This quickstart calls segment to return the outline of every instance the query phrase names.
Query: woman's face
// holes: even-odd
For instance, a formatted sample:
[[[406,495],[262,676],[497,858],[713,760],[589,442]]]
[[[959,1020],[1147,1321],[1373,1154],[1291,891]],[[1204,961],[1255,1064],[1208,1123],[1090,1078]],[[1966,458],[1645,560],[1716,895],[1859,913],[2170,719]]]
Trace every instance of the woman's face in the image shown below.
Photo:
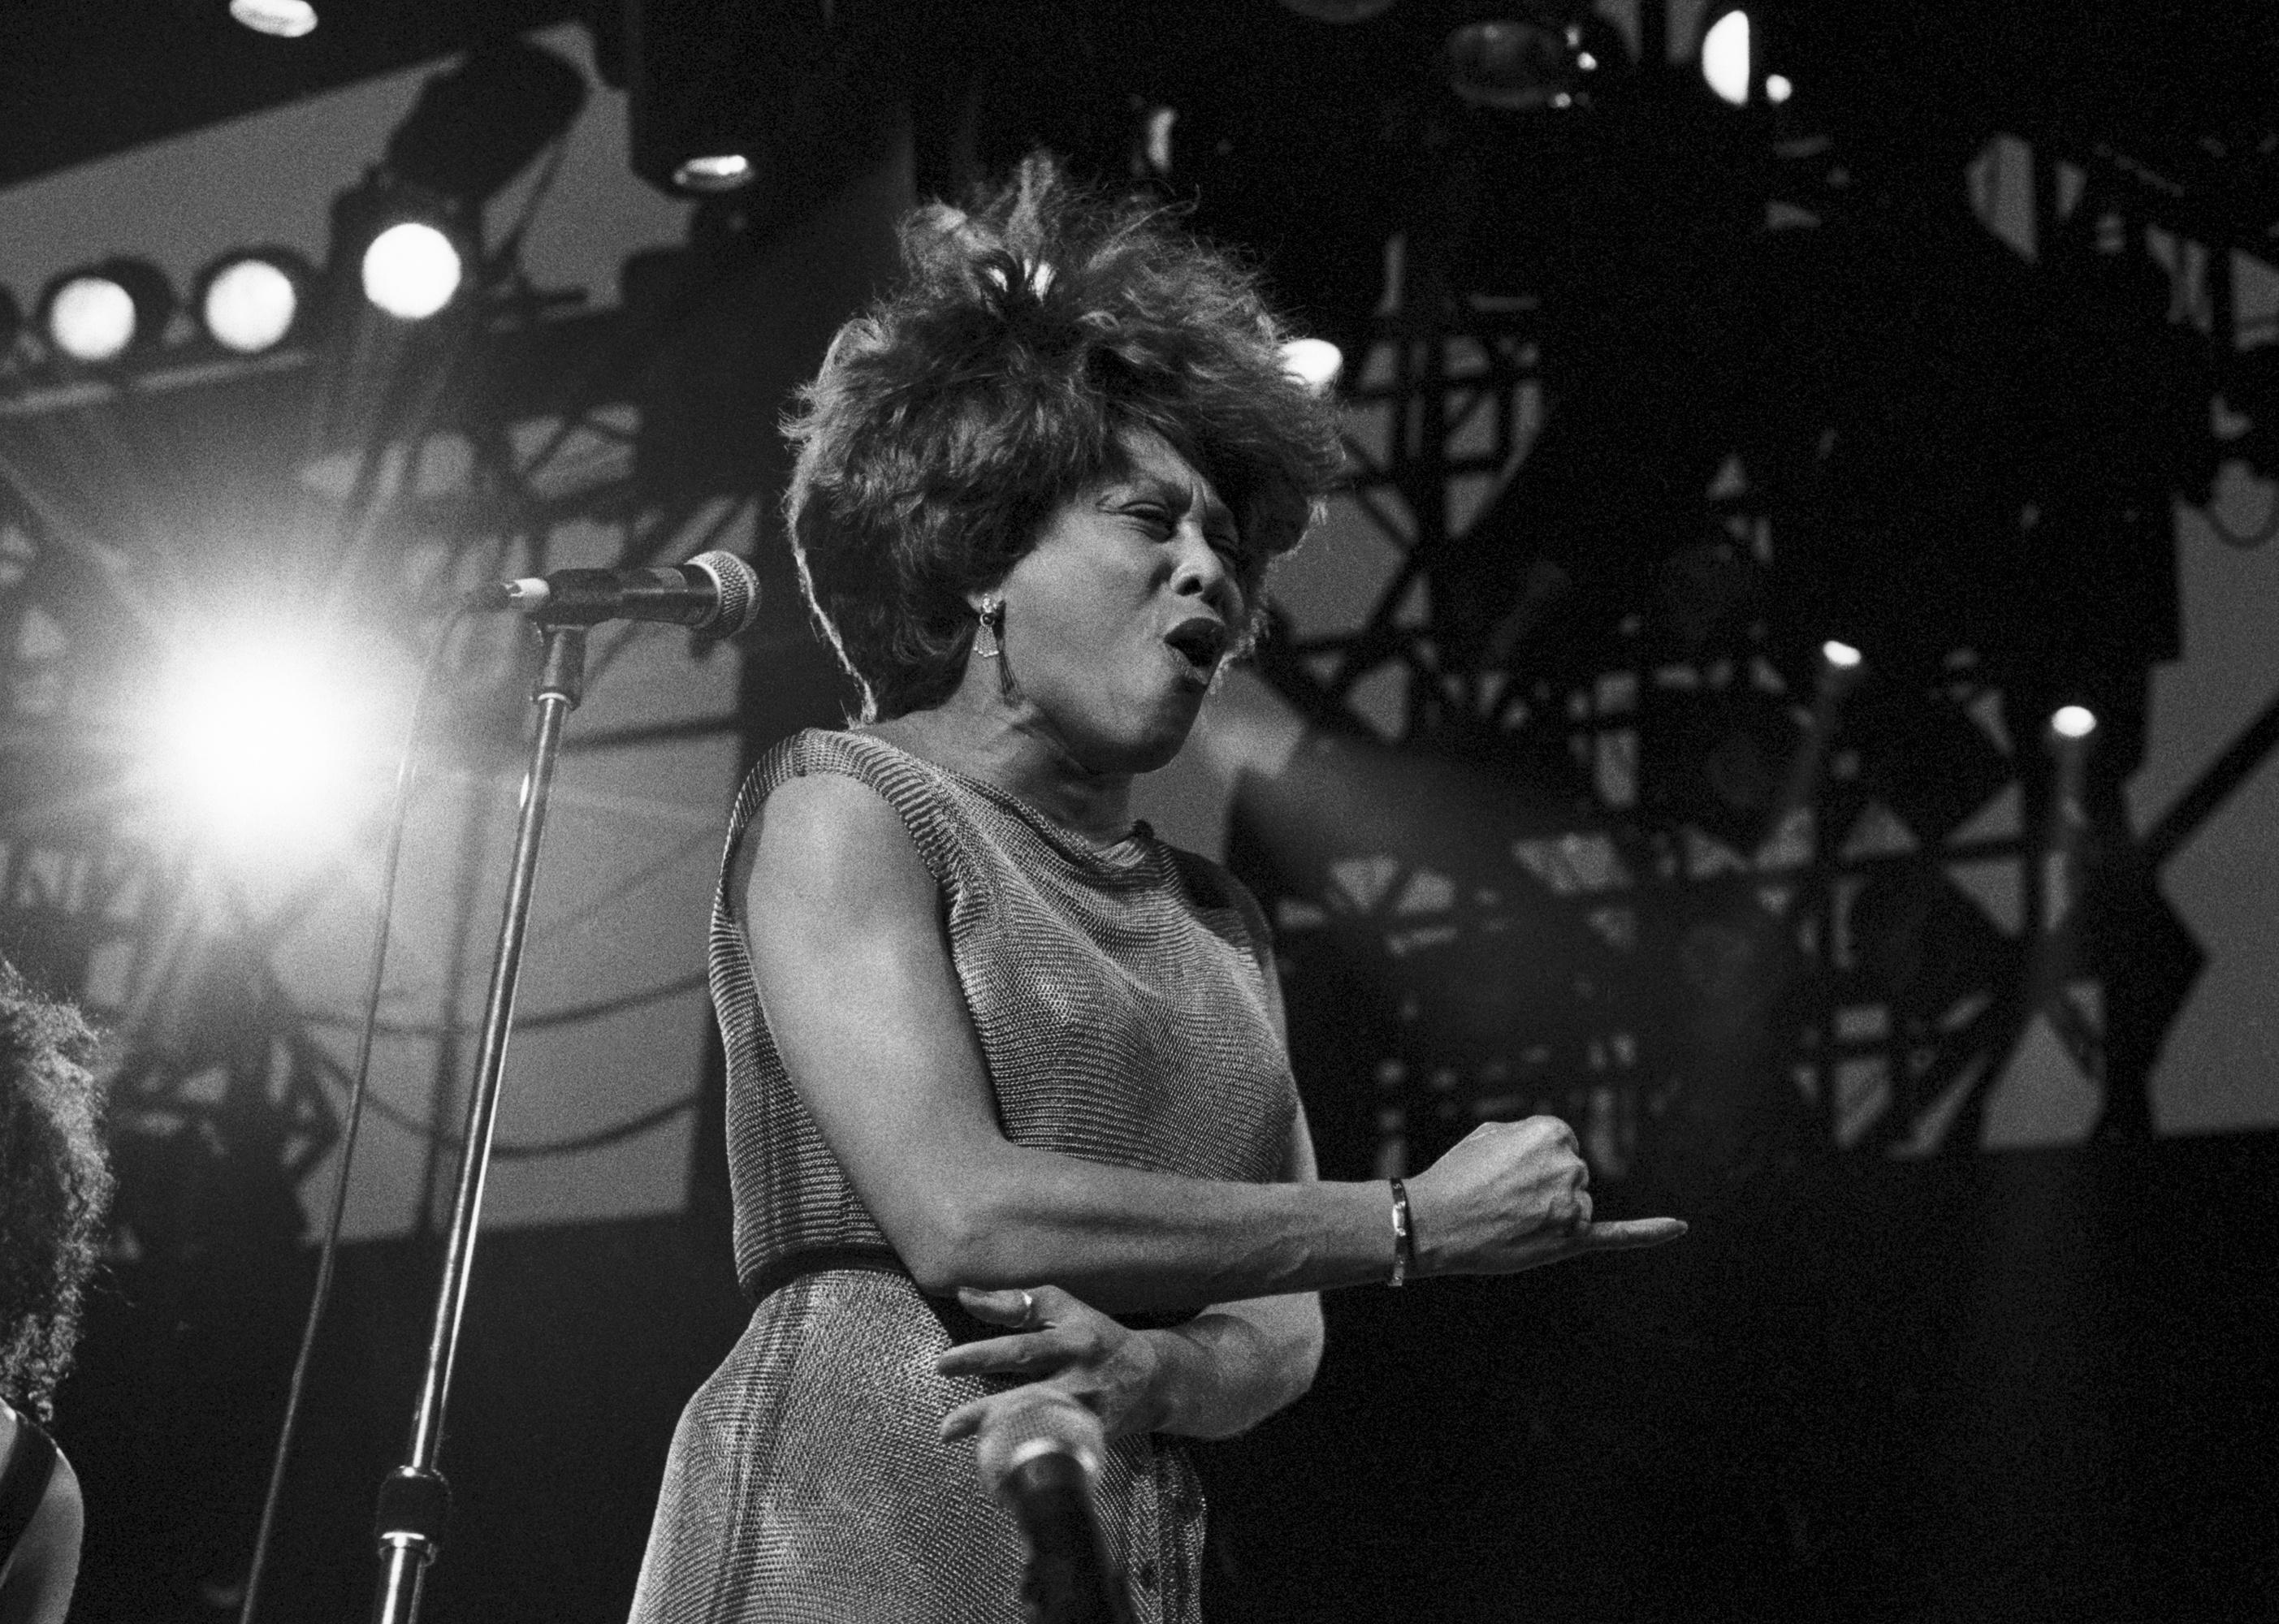
[[[1125,468],[1070,500],[1047,522],[1035,546],[1020,559],[997,589],[1004,605],[1003,655],[1022,699],[1084,769],[1095,773],[1147,772],[1170,762],[1185,741],[1220,663],[1234,646],[1247,614],[1234,571],[1239,553],[1235,519],[1207,479],[1159,435],[1136,429],[1122,435]]]

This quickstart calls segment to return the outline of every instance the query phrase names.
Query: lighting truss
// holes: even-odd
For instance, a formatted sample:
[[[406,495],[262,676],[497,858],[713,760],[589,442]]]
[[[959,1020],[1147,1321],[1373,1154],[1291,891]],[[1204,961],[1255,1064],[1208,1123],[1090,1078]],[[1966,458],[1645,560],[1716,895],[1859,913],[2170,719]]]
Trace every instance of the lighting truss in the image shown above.
[[[1240,789],[1229,859],[1269,906],[1287,968],[1292,1042],[1333,1176],[1416,1168],[1478,1122],[1550,1111],[1574,1122],[1601,1176],[1643,1175],[1701,1196],[1776,1163],[1966,1153],[2009,1132],[1999,1097],[2005,1076],[2030,1068],[2073,1090],[2072,1133],[2149,1134],[2149,1070],[2204,959],[2157,886],[2159,867],[2279,736],[2267,717],[2210,765],[2198,787],[2140,839],[2122,807],[2117,773],[2083,788],[2060,784],[2041,739],[2048,700],[1976,633],[1957,632],[1899,678],[1876,678],[1836,719],[1816,719],[1809,626],[1785,626],[1767,587],[1795,521],[1731,466],[1700,499],[1700,532],[1753,583],[1701,638],[1671,637],[1649,576],[1577,634],[1554,609],[1511,647],[1481,637],[1475,607],[1482,556],[1540,544],[1497,523],[1543,420],[1539,312],[1529,300],[1466,297],[1411,250],[1404,286],[1350,392],[1353,482],[1332,535],[1373,539],[1393,559],[1370,601],[1336,625],[1285,616],[1261,653],[1261,674],[1313,727],[1287,773]],[[1723,795],[1714,753],[1758,716],[1814,754],[1801,782],[1780,782],[1794,755]]]

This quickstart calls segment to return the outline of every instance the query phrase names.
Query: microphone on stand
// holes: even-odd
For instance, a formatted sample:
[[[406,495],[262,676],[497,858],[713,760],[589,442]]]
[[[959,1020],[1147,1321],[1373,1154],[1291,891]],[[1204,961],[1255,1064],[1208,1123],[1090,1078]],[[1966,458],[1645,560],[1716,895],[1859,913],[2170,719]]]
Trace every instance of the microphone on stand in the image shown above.
[[[714,639],[730,638],[748,628],[756,616],[760,595],[756,576],[748,564],[729,552],[708,551],[676,565],[619,570],[572,569],[486,586],[466,594],[466,607],[476,611],[515,610],[541,624],[587,625],[611,619],[658,621],[687,625]]]
[[[996,1408],[976,1436],[978,1465],[983,1486],[1011,1510],[1026,1539],[1031,1557],[1023,1589],[1027,1624],[1133,1624],[1134,1615],[1119,1565],[1093,1513],[1093,1494],[1106,1440],[1100,1421],[1093,1413],[1055,1389],[1037,1387],[1024,1390]]]

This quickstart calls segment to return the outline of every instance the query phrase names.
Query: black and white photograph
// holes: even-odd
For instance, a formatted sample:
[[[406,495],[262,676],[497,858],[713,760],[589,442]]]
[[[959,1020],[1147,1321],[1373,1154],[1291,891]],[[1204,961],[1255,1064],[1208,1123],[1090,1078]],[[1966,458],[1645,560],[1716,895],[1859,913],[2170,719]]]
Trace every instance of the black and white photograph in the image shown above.
[[[2279,30],[2260,0],[12,0],[0,9],[0,1624],[2247,1624],[2279,1613]]]

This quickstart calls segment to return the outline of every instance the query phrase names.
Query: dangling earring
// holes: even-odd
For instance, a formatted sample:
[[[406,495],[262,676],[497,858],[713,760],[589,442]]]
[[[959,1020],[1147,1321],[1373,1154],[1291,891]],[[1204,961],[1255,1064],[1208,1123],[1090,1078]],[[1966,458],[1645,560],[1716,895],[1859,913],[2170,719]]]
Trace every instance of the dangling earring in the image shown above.
[[[1002,650],[999,636],[1004,616],[1004,603],[992,594],[983,597],[978,608],[978,624],[973,641],[973,653],[978,657],[987,661],[1001,658]]]

